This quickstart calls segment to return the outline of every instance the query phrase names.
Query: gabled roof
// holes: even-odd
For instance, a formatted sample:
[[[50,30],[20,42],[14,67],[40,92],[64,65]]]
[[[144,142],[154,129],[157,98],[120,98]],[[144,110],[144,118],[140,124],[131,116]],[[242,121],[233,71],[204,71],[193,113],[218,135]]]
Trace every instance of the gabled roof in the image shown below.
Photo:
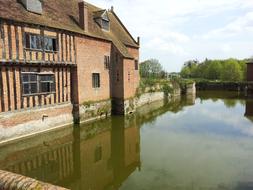
[[[104,19],[108,21],[109,21],[109,17],[107,11],[108,10],[102,10],[94,12],[94,14],[93,14],[95,19],[100,18]]]
[[[7,19],[30,24],[34,24],[44,26],[60,29],[66,30],[77,33],[93,37],[111,41],[117,47],[124,57],[129,58],[133,58],[128,52],[126,46],[130,46],[138,48],[139,46],[121,22],[114,12],[110,11],[107,12],[110,22],[110,31],[106,31],[102,30],[94,20],[94,16],[102,16],[106,11],[97,7],[88,3],[87,2],[88,10],[88,32],[86,32],[80,28],[79,24],[79,17],[78,0],[43,0],[43,11],[42,15],[35,14],[27,11],[18,0],[0,0],[0,18]]]

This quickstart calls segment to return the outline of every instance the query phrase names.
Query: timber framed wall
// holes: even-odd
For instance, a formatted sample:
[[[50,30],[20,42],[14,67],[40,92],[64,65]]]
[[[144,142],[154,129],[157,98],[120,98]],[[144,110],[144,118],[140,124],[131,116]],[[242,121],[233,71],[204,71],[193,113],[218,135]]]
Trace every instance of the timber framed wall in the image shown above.
[[[30,108],[56,104],[67,103],[71,102],[71,71],[73,67],[76,67],[76,46],[74,34],[69,32],[30,25],[0,19],[0,112],[5,112]],[[22,73],[27,72],[34,72],[45,73],[47,72],[52,74],[55,82],[55,88],[54,92],[44,93],[37,93],[24,96],[22,82]],[[32,34],[40,36],[42,47],[41,49],[27,48],[27,41],[26,37],[28,34]],[[56,43],[56,50],[48,51],[44,49],[45,40],[47,36],[54,39]]]

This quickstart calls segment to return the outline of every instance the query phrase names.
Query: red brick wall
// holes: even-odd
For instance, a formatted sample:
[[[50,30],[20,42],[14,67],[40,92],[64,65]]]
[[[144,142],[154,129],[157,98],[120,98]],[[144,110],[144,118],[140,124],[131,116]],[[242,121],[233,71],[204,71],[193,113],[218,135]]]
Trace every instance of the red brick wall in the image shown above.
[[[136,70],[135,67],[135,60],[139,61],[139,53],[138,49],[132,48],[128,48],[129,53],[134,57],[134,60],[130,59],[124,59],[123,65],[124,77],[124,99],[127,99],[135,96],[136,90],[138,88],[139,84],[139,70]]]
[[[110,98],[110,83],[109,70],[104,67],[104,55],[110,56],[111,50],[111,43],[99,40],[92,39],[84,37],[76,37],[77,49],[77,65],[78,69],[79,101],[80,104],[87,101],[94,101],[105,100]],[[100,73],[100,88],[96,89],[92,87],[92,73]]]
[[[123,91],[124,91],[123,83],[124,79],[123,74],[123,58],[118,50],[113,46],[112,48],[111,55],[111,65],[112,63],[111,70],[111,84],[112,82],[111,89],[111,94],[113,98],[122,98],[124,95]]]
[[[112,52],[112,74],[111,78],[112,84],[112,97],[115,98],[122,98],[126,99],[135,96],[136,88],[138,87],[139,83],[139,70],[135,70],[135,60],[139,60],[139,50],[135,48],[128,48],[129,53],[135,58],[133,59],[124,59],[115,47],[113,47]],[[116,57],[118,54],[118,59]],[[118,60],[119,61],[117,63],[116,60]]]
[[[14,114],[9,116],[7,115],[2,115],[2,116],[0,120],[0,125],[4,127],[2,128],[7,128],[14,127],[18,125],[26,123],[32,121],[42,121],[43,115],[46,115],[47,117],[43,119],[47,119],[55,117],[66,114],[71,114],[72,112],[72,107],[70,103],[69,105],[56,107],[58,106],[41,109],[36,109],[28,111],[18,112]]]
[[[249,81],[253,81],[253,63],[249,63],[248,65],[247,63],[247,80]]]

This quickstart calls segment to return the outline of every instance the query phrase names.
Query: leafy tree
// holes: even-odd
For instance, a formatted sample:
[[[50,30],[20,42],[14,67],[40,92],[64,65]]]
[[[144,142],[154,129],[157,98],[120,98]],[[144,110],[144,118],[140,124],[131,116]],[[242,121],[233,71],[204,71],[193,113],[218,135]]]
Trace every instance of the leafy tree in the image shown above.
[[[220,60],[213,60],[205,59],[204,61],[200,63],[196,60],[192,60],[185,62],[183,67],[181,70],[181,76],[184,78],[198,78],[214,80],[233,81],[239,81],[246,80],[246,76],[247,66],[246,64],[247,60],[238,60],[234,59]]]
[[[150,59],[145,61],[140,64],[140,73],[141,77],[146,78],[152,77],[153,78],[161,78],[161,76],[165,76],[165,72],[162,67],[162,66],[158,60],[156,59]]]
[[[247,63],[246,65],[247,61],[245,60],[241,60],[237,62],[239,63],[242,73],[242,80],[246,80],[247,72]]]
[[[215,60],[216,61],[211,62],[208,66],[206,73],[207,78],[213,80],[215,80],[220,79],[221,75],[222,67],[221,63],[219,61]]]
[[[190,68],[188,67],[184,67],[181,71],[181,73],[180,73],[183,78],[189,78],[191,73]]]
[[[186,62],[185,62],[183,67],[181,71],[181,76],[185,78],[193,78],[195,77],[199,62],[196,60],[190,60]]]
[[[241,81],[243,77],[242,76],[242,72],[240,66],[236,60],[232,59],[229,60],[225,62],[224,62],[223,66],[223,70],[221,75],[221,79],[224,81]]]

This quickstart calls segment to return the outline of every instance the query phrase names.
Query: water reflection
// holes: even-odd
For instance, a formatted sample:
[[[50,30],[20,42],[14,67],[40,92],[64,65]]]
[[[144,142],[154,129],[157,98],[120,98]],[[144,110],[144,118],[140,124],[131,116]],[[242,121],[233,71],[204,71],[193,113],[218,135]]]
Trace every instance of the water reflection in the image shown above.
[[[245,115],[246,119],[247,117],[252,123],[253,121],[253,100],[246,100]]]
[[[198,91],[197,95],[199,99],[200,97],[201,102],[205,100],[212,100],[214,103],[220,100],[222,101],[227,108],[233,108],[238,104],[242,105],[243,107],[245,104],[245,94],[232,91]]]
[[[170,101],[163,101],[154,103],[139,109],[136,114],[125,117],[114,117],[94,123],[78,126],[70,127],[0,147],[0,168],[35,178],[75,190],[110,190],[114,189],[129,190],[177,189],[184,190],[188,189],[219,190],[223,189],[236,190],[252,189],[253,169],[252,161],[253,151],[253,100],[245,100],[239,93],[215,92],[198,92],[197,96],[175,97]]]
[[[95,190],[117,188],[136,168],[140,168],[140,133],[134,117],[127,119],[119,117],[114,118],[88,125],[74,128],[69,127],[53,133],[48,133],[43,136],[27,139],[23,142],[15,143],[7,146],[1,147],[0,158],[0,168],[6,170],[35,178],[44,181],[74,189],[80,190],[95,189]]]

